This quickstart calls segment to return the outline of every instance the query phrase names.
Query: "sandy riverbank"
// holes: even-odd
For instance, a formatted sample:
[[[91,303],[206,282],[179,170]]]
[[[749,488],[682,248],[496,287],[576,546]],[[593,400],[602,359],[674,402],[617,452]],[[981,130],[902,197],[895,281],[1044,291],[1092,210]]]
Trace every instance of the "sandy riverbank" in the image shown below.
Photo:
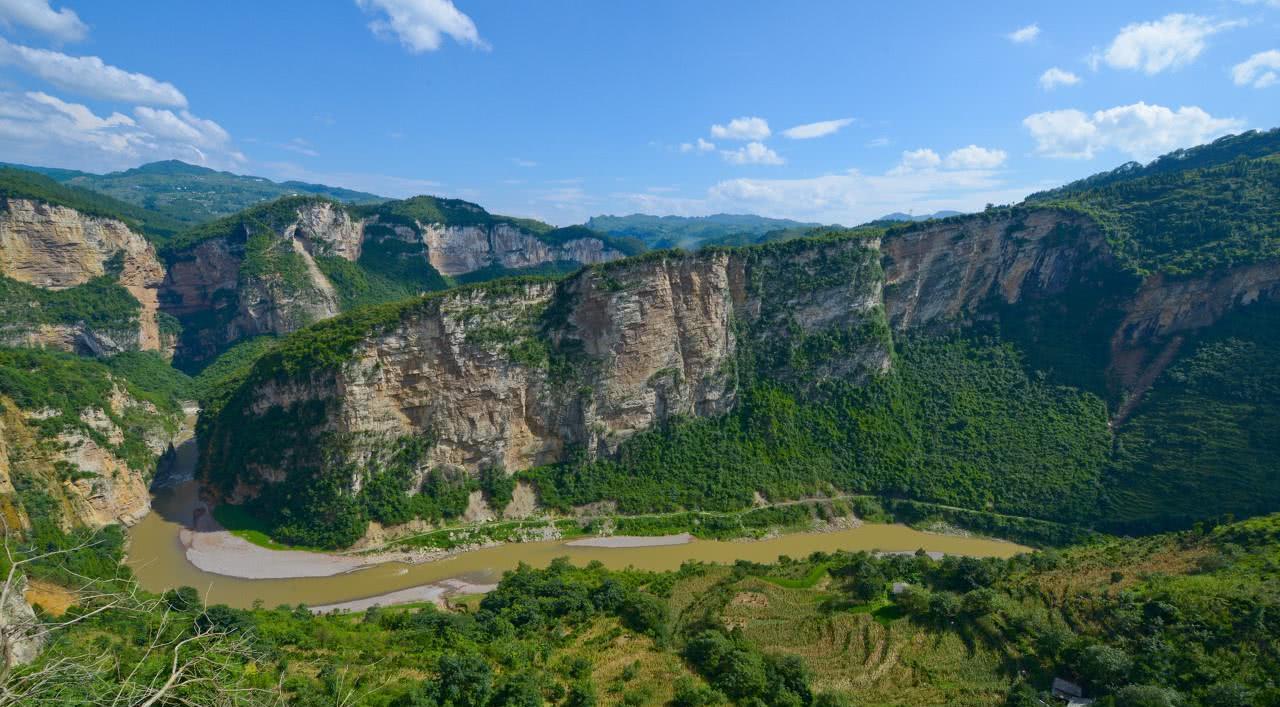
[[[477,584],[458,579],[449,579],[438,582],[426,584],[364,598],[312,607],[309,609],[314,613],[327,613],[332,611],[347,612],[362,611],[375,606],[386,606],[422,602],[431,602],[443,608],[447,605],[446,599],[451,596],[489,593],[496,588],[497,584]]]
[[[185,522],[178,535],[188,561],[202,571],[241,579],[283,579],[333,576],[388,562],[416,563],[444,557],[449,553],[422,553],[390,552],[371,555],[350,555],[292,550],[273,550],[258,546],[233,534],[221,526],[213,516],[207,503],[199,499],[197,494],[191,493],[189,498],[177,512],[184,514]]]
[[[693,536],[687,532],[673,535],[655,536],[626,536],[622,535],[614,536],[585,538],[570,541],[564,544],[573,547],[614,548],[630,548],[670,546],[687,544],[693,540]]]

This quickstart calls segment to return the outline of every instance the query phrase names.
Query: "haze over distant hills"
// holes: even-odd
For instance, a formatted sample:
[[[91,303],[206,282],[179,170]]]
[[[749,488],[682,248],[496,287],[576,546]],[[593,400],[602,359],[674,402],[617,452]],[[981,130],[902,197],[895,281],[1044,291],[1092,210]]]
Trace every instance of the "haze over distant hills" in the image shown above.
[[[776,240],[790,232],[800,235],[825,224],[772,218],[748,214],[717,214],[699,217],[661,216],[637,213],[625,216],[602,215],[590,218],[585,225],[590,229],[618,236],[637,238],[650,248],[691,247],[714,244],[725,245],[741,245]],[[765,237],[772,233],[774,237]]]
[[[914,222],[945,218],[953,216],[962,215],[963,212],[951,210],[942,210],[933,213],[916,215],[900,212],[894,212],[878,218],[875,222],[891,222],[895,221],[906,222]]]
[[[14,164],[10,166],[43,174],[60,183],[105,194],[121,201],[154,211],[187,225],[194,225],[232,214],[254,205],[286,196],[303,195],[322,196],[340,201],[360,204],[379,203],[388,200],[378,195],[343,188],[297,181],[277,182],[261,177],[235,174],[192,165],[175,159],[145,164],[135,168],[106,174],[96,174],[74,170]]]

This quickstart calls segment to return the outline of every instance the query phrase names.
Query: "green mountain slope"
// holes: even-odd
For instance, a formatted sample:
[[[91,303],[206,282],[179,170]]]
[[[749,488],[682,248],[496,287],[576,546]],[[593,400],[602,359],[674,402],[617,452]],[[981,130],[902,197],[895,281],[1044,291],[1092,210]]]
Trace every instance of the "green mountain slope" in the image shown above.
[[[20,198],[31,199],[75,209],[89,215],[117,219],[156,241],[164,241],[185,228],[185,223],[168,215],[151,210],[87,189],[62,183],[48,176],[24,169],[0,167],[0,198]]]
[[[189,226],[229,215],[260,203],[292,195],[315,195],[351,203],[377,203],[386,199],[377,195],[330,186],[293,181],[280,183],[259,177],[238,175],[172,160],[152,163],[128,170],[99,175],[75,171],[44,168],[26,168],[40,170],[50,178],[66,185],[90,190],[156,213],[178,224]]]

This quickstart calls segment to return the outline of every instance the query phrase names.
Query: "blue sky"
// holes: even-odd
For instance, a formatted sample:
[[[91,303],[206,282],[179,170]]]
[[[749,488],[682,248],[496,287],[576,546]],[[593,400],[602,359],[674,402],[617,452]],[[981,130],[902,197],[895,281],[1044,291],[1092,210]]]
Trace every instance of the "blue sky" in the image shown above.
[[[105,171],[172,157],[241,173],[316,181],[397,196],[426,193],[467,198],[495,211],[569,224],[594,214],[642,212],[697,215],[728,210],[852,225],[891,211],[963,210],[1015,201],[1032,191],[1238,130],[1280,126],[1280,0],[1163,2],[919,3],[538,0],[223,0],[217,4],[154,0],[0,0],[0,160]]]

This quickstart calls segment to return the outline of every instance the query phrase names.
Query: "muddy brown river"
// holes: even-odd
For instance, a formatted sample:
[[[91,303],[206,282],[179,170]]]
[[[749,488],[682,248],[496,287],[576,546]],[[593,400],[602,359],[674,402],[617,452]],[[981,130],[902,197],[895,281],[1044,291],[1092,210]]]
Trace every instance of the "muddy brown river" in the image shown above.
[[[445,559],[418,564],[388,562],[333,576],[280,579],[246,579],[205,572],[189,562],[179,534],[190,521],[181,517],[190,507],[191,485],[156,492],[151,513],[129,531],[130,543],[127,561],[145,590],[157,592],[183,585],[195,587],[211,602],[246,608],[258,600],[267,606],[301,603],[314,606],[359,599],[453,578],[480,584],[496,582],[504,571],[513,569],[521,562],[544,567],[554,558],[563,556],[580,565],[596,559],[613,569],[632,567],[649,570],[674,570],[687,560],[726,563],[742,560],[773,562],[780,556],[803,557],[815,551],[857,550],[910,551],[921,549],[959,555],[1008,557],[1028,548],[1003,541],[929,534],[901,525],[865,524],[855,529],[822,533],[796,533],[761,541],[719,541],[697,540],[677,545],[613,548],[571,546],[562,541],[518,543],[466,552]]]

